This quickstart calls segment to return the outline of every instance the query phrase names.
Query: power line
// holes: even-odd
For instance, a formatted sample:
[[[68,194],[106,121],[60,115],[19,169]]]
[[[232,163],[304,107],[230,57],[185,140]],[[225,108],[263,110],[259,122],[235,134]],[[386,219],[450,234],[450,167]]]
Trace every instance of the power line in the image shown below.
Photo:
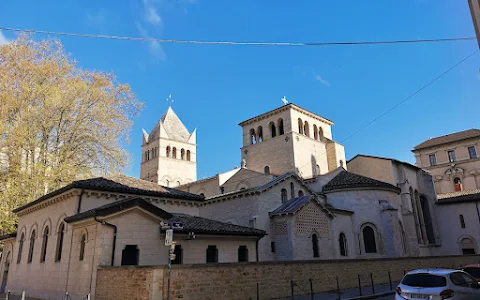
[[[434,78],[417,90],[398,102],[393,106],[382,113],[378,116],[373,119],[366,124],[355,131],[339,142],[342,144],[348,140],[365,129],[369,126],[401,105],[425,89],[433,84],[447,74],[472,57],[480,51],[478,48],[477,50],[468,55],[458,62],[452,66],[447,69],[439,75]],[[320,155],[322,156],[330,151],[335,148],[331,148],[330,150],[327,150]],[[309,164],[301,165],[301,168]]]
[[[385,111],[362,127],[345,138],[342,143],[366,128],[367,127],[398,107],[405,102],[412,98],[419,93],[434,83],[454,69],[473,56],[480,50],[476,50],[455,64],[439,75],[408,96],[387,110]]]
[[[147,37],[138,37],[94,34],[84,33],[61,32],[40,30],[3,27],[0,27],[1,30],[28,33],[65,36],[78,37],[106,39],[140,41],[167,43],[192,44],[213,45],[237,45],[260,46],[292,46],[296,47],[303,46],[335,46],[358,45],[377,45],[400,44],[423,43],[446,42],[463,41],[476,40],[476,37],[462,37],[450,38],[428,39],[402,40],[372,41],[354,41],[332,42],[314,42],[310,43],[296,42],[275,42],[223,41],[188,40],[176,39],[163,39]]]

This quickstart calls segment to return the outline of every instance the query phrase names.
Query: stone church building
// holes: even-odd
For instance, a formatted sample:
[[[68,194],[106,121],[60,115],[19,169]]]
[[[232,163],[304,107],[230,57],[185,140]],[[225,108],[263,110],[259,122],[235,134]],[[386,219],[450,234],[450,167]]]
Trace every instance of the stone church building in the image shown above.
[[[417,166],[391,159],[359,155],[346,162],[343,146],[334,141],[332,133],[333,122],[294,104],[288,104],[239,123],[242,129],[241,167],[197,181],[196,172],[196,131],[189,131],[170,107],[151,131],[143,133],[140,179],[119,175],[80,180],[14,210],[19,217],[18,231],[2,237],[3,253],[0,263],[1,290],[27,291],[30,296],[46,299],[57,299],[67,291],[73,299],[82,299],[88,294],[95,295],[96,268],[102,265],[165,265],[168,261],[168,247],[164,246],[165,232],[160,226],[160,222],[182,222],[183,228],[174,232],[176,244],[174,264],[188,264],[296,260],[373,258],[441,255],[442,251],[441,235],[435,215],[436,196],[431,176]]]

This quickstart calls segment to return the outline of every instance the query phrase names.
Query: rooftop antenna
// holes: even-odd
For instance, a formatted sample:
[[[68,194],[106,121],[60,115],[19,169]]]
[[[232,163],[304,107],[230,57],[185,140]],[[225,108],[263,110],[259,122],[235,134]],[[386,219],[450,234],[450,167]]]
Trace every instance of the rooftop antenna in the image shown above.
[[[170,93],[169,95],[166,99],[167,103],[169,103],[169,106],[173,106],[172,105],[174,101],[172,98],[172,96]]]
[[[282,96],[284,97],[280,100],[282,101],[284,105],[287,105],[289,103],[287,99],[286,100],[286,96]]]

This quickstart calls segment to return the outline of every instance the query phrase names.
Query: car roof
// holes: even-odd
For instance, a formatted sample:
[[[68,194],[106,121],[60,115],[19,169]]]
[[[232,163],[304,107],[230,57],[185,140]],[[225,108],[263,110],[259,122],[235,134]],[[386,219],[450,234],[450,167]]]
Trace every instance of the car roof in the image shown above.
[[[460,270],[450,269],[439,269],[433,268],[431,269],[419,269],[413,270],[407,273],[406,275],[413,274],[417,274],[426,273],[434,275],[447,275],[454,272],[458,272]]]

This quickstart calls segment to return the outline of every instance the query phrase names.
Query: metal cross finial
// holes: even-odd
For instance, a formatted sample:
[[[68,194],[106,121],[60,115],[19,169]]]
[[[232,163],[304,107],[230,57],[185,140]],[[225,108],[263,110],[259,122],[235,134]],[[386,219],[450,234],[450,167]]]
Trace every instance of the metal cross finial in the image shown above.
[[[282,96],[284,97],[280,100],[282,101],[284,105],[287,105],[289,103],[287,99],[286,100],[286,96]]]
[[[171,106],[173,104],[174,100],[173,101],[172,96],[170,93],[169,95],[166,99],[166,100],[170,105]]]

